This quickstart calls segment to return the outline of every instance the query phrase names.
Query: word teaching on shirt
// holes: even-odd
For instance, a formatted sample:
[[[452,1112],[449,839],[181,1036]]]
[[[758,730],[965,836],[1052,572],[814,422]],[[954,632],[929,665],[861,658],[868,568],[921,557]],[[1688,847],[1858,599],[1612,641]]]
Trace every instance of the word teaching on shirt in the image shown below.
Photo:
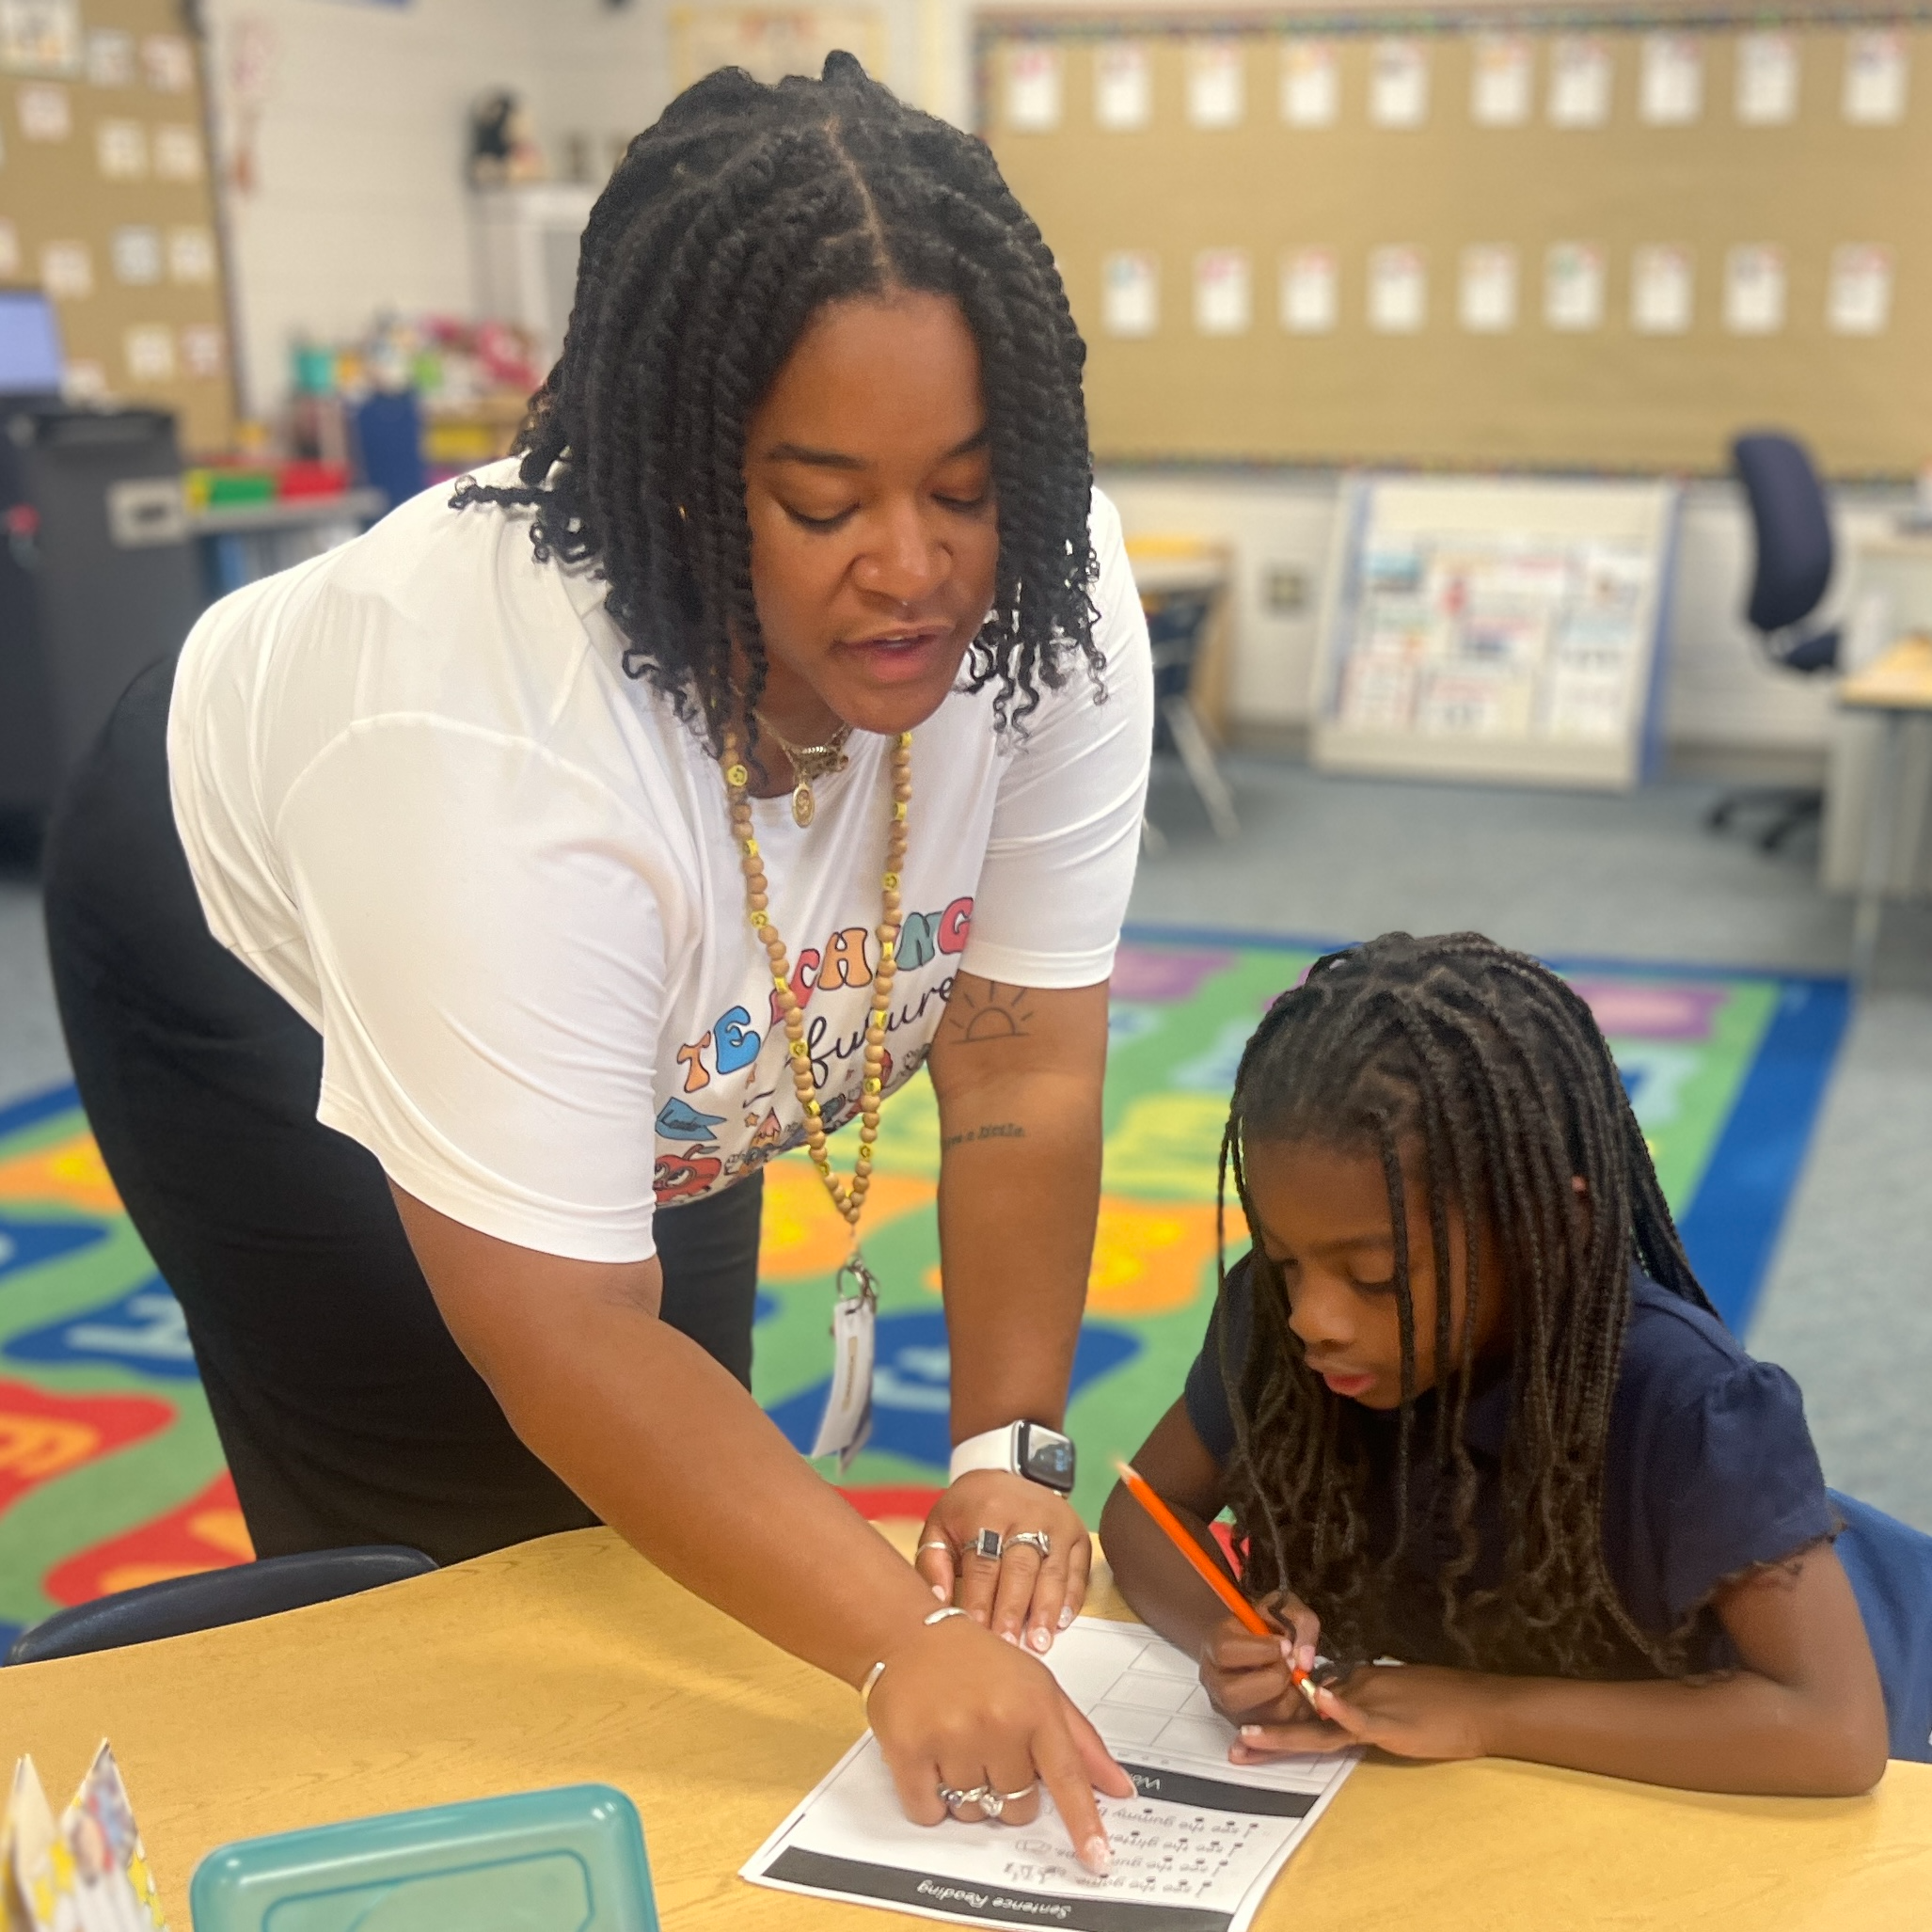
[[[749,1002],[730,1006],[698,1038],[680,1045],[673,1057],[682,1074],[677,1089],[659,1110],[656,1124],[661,1145],[655,1164],[654,1191],[660,1206],[697,1197],[804,1142],[807,1128],[782,1064],[760,1069],[761,1052],[784,1037],[775,995],[770,993],[767,1011],[755,1021]],[[836,928],[821,944],[800,949],[790,985],[806,1016],[804,1035],[827,1131],[836,1130],[862,1110],[866,1003],[859,998],[829,1011],[819,996],[863,992],[874,984],[881,960],[876,932],[864,926]],[[889,1047],[880,1072],[882,1096],[897,1089],[921,1068],[970,936],[974,899],[966,895],[935,911],[906,913],[895,947],[895,998],[886,1016],[887,1039],[898,1038],[897,1050]],[[914,988],[911,976],[940,968],[929,984]],[[746,1077],[736,1091],[728,1084],[740,1073]]]

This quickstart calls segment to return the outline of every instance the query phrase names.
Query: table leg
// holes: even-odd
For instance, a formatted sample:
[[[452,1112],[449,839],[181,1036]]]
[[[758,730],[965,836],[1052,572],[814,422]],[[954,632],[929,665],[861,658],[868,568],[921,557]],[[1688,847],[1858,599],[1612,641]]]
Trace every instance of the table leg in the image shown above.
[[[1855,990],[1861,992],[1868,989],[1875,958],[1891,862],[1894,811],[1892,792],[1904,714],[1890,710],[1884,714],[1867,831],[1862,879],[1855,914],[1851,967]]]

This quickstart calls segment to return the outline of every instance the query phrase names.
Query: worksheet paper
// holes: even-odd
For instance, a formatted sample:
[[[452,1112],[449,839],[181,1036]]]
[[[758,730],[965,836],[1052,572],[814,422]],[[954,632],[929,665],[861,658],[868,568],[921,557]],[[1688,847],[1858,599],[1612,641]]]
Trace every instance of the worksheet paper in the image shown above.
[[[1208,1704],[1193,1660],[1140,1625],[1082,1617],[1058,1639],[1046,1662],[1139,1787],[1137,1798],[1099,1800],[1114,1851],[1110,1874],[1098,1879],[1076,1861],[1051,1800],[1026,1827],[949,1821],[927,1829],[906,1820],[882,1757],[868,1733],[743,1867],[741,1876],[754,1883],[969,1924],[1062,1927],[1068,1932],[1244,1932],[1272,1882],[1354,1768],[1354,1755],[1294,1757],[1240,1768],[1227,1762],[1234,1732]]]

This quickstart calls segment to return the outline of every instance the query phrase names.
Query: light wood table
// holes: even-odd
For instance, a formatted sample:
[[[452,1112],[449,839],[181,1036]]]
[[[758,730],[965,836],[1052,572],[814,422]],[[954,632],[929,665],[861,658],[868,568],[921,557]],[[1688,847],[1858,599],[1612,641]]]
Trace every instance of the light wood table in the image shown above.
[[[184,1932],[190,1871],[207,1849],[235,1838],[415,1806],[587,1780],[615,1783],[640,1805],[667,1932],[877,1929],[884,1913],[749,1887],[735,1871],[860,1732],[857,1697],[752,1637],[666,1579],[605,1530],[545,1539],[330,1606],[92,1657],[0,1671],[0,1751],[32,1750],[56,1805],[71,1791],[100,1736],[110,1736],[123,1766],[165,1904]],[[1288,1869],[1257,1922],[1263,1928],[1761,1928],[1878,1932],[1932,1919],[1932,1766],[1894,1765],[1874,1797],[1853,1800],[1761,1800],[1696,1797],[1496,1761],[1445,1766],[1362,1766]],[[1102,1570],[1094,1607],[1122,1613]]]
[[[1861,990],[1869,983],[1878,938],[1895,815],[1892,795],[1905,723],[1908,718],[1932,716],[1932,637],[1913,636],[1899,641],[1864,668],[1845,679],[1838,688],[1837,702],[1846,709],[1878,714],[1883,728],[1854,926],[1852,977]]]

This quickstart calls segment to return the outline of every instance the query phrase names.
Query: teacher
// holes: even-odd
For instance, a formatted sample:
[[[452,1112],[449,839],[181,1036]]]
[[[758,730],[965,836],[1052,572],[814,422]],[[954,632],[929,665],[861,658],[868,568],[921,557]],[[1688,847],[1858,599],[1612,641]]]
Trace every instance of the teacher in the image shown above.
[[[634,141],[588,221],[567,341],[508,461],[408,502],[359,540],[226,598],[128,694],[69,794],[48,846],[49,942],[75,1075],[104,1156],[138,1230],[180,1300],[250,1532],[261,1555],[372,1542],[418,1544],[443,1561],[602,1519],[691,1591],[868,1695],[870,1717],[911,1816],[1031,1819],[1044,1783],[1090,1862],[1106,1855],[1092,1789],[1132,1789],[1037,1658],[1083,1600],[1089,1554],[1061,1430],[1098,1205],[1108,978],[1133,868],[1151,736],[1148,648],[1115,511],[1092,490],[1077,334],[1051,255],[979,142],[899,103],[838,55],[818,82],[710,75]],[[749,1394],[763,1162],[802,1146],[860,1238],[881,1100],[928,1066],[942,1128],[939,1209],[955,1466],[910,1566],[789,1446]],[[862,1376],[825,1439],[849,1437],[864,1405]],[[862,1342],[867,1298],[839,1303],[841,1338]]]

